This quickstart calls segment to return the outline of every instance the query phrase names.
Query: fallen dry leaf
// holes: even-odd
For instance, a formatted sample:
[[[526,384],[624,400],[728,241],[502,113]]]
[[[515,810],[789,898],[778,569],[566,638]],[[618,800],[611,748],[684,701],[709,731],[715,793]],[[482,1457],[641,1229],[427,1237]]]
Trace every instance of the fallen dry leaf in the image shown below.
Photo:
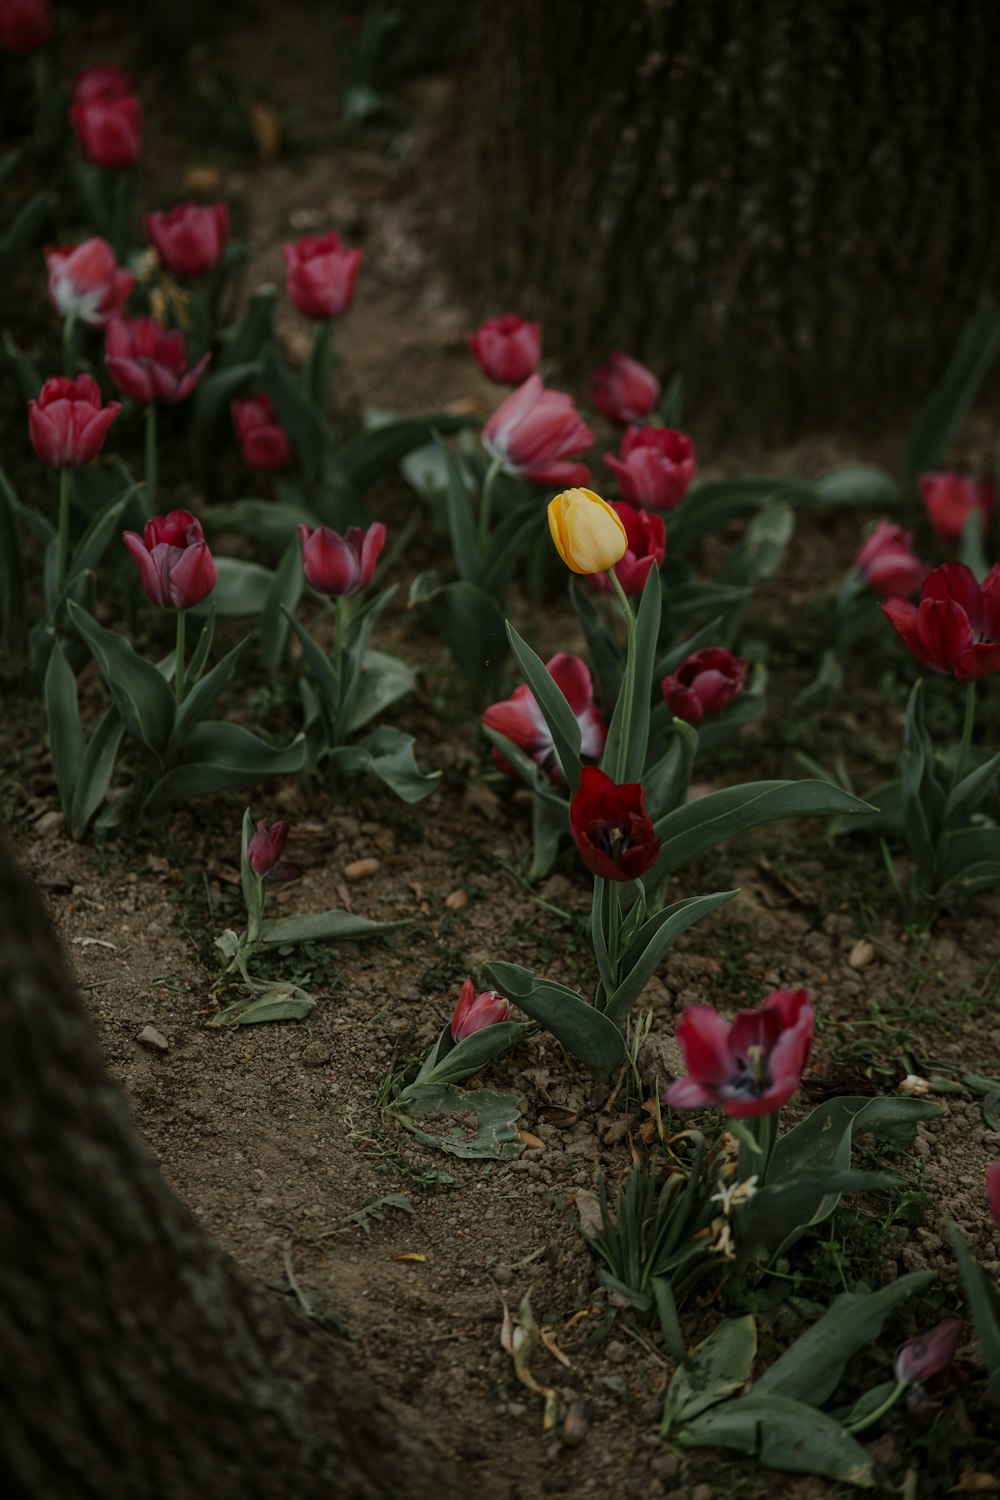
[[[517,1133],[517,1138],[521,1141],[530,1149],[543,1151],[547,1150],[546,1143],[536,1135],[525,1129],[519,1129]]]
[[[279,156],[281,143],[281,130],[280,121],[274,110],[259,102],[254,102],[250,108],[250,118],[252,131],[260,159],[265,163],[273,162]]]
[[[449,894],[446,898],[444,905],[450,910],[458,910],[464,907],[468,901],[468,895],[466,891],[462,889],[457,889]]]
[[[426,1263],[426,1257],[424,1254],[411,1252],[397,1254],[392,1256],[392,1260],[397,1262],[418,1263]]]

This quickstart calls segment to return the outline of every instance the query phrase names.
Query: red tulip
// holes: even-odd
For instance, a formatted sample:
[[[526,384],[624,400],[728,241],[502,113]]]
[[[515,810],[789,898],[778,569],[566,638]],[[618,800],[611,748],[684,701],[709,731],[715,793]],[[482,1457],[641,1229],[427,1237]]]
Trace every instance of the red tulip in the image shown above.
[[[955,561],[932,571],[922,586],[919,607],[899,598],[882,601],[880,606],[911,652],[929,670],[947,674],[964,683],[1000,671],[1000,563],[994,565],[980,586],[969,568]]]
[[[661,389],[656,376],[645,366],[621,351],[612,351],[608,357],[608,364],[595,371],[590,384],[590,399],[609,420],[623,427],[642,421],[654,411],[660,399]]]
[[[56,310],[64,317],[71,314],[83,322],[93,326],[102,327],[119,314],[136,281],[135,276],[118,266],[112,246],[102,238],[92,237],[74,246],[46,247],[44,252],[48,271],[49,296]]]
[[[82,104],[119,99],[131,96],[135,93],[133,78],[110,64],[81,69],[74,78],[71,87],[71,95],[73,104]]]
[[[490,705],[481,716],[483,724],[508,738],[534,760],[553,782],[562,781],[563,777],[548,726],[535,698],[527,684],[520,684],[509,699]],[[593,703],[593,684],[587,664],[579,657],[558,652],[546,664],[546,669],[568,703],[581,728],[581,755],[597,759],[604,750],[608,729],[606,718]],[[516,774],[498,749],[494,748],[493,757],[500,768],[512,775]]]
[[[649,572],[662,564],[665,551],[665,526],[661,516],[646,510],[638,510],[624,502],[610,502],[612,508],[624,525],[628,540],[628,549],[620,561],[614,565],[614,571],[626,595],[642,594]],[[611,581],[604,572],[589,575],[591,583],[600,591],[607,593],[614,591]]]
[[[496,991],[489,991],[476,994],[471,976],[464,983],[450,1023],[452,1038],[457,1043],[476,1032],[485,1028],[507,1020],[511,1011],[510,1003]]]
[[[872,590],[884,596],[905,596],[911,594],[920,586],[931,569],[913,553],[913,534],[885,518],[881,518],[855,557],[854,567]]]
[[[673,716],[695,726],[721,713],[743,690],[747,668],[746,660],[737,658],[725,649],[708,647],[690,655],[676,672],[664,678],[661,685],[664,698]]]
[[[69,111],[74,131],[85,158],[101,168],[115,170],[131,167],[139,159],[143,149],[143,126],[141,105],[137,95],[112,92],[110,84],[103,77],[98,85],[87,79],[82,88],[74,88],[75,101]],[[109,70],[91,70],[105,75]]]
[[[29,402],[29,435],[36,454],[42,462],[55,467],[78,467],[92,462],[101,451],[109,428],[122,410],[120,403],[111,402],[104,406],[98,385],[90,376],[84,374],[74,379],[55,377],[45,381],[37,399]]]
[[[919,1417],[930,1419],[944,1400],[958,1389],[959,1377],[951,1364],[964,1330],[964,1321],[959,1318],[950,1318],[942,1321],[930,1330],[907,1341],[897,1351],[894,1363],[895,1378],[910,1387],[907,1396],[907,1407]]]
[[[265,820],[258,820],[255,832],[247,845],[247,858],[254,875],[275,884],[289,883],[301,877],[304,872],[301,866],[282,859],[281,855],[288,835],[289,825],[288,820],[279,820],[269,826]]]
[[[719,1106],[728,1116],[751,1117],[773,1113],[790,1098],[799,1086],[811,1046],[815,1015],[807,989],[772,991],[759,1009],[740,1011],[731,1025],[712,1006],[700,1004],[686,1007],[678,1023],[676,1034],[689,1074],[671,1084],[663,1096],[666,1104],[679,1109],[704,1109]]]
[[[13,53],[28,53],[41,49],[49,42],[52,32],[52,0],[0,0],[0,48]]]
[[[352,595],[368,587],[371,581],[376,563],[386,540],[386,527],[377,521],[365,531],[351,526],[343,536],[325,525],[312,529],[302,523],[298,527],[303,546],[303,569],[307,582],[319,592],[335,597]]]
[[[990,1212],[996,1226],[1000,1230],[1000,1160],[995,1160],[988,1167],[986,1177],[986,1195]]]
[[[290,441],[276,414],[272,401],[268,395],[263,393],[243,400],[232,400],[231,405],[232,419],[245,461],[252,468],[263,471],[283,470],[290,466],[292,457]]]
[[[142,537],[133,532],[123,532],[123,539],[137,565],[143,589],[152,602],[162,607],[183,610],[198,604],[212,591],[217,579],[217,568],[204,537],[200,523],[186,510],[176,510],[163,517],[155,517],[146,523]]]
[[[540,324],[527,322],[514,314],[506,314],[484,322],[475,334],[466,334],[466,341],[482,372],[488,379],[501,384],[519,385],[537,371],[541,357],[541,335]]]
[[[582,769],[579,787],[570,804],[570,830],[585,864],[596,875],[615,880],[637,879],[656,862],[661,845],[645,808],[643,786],[639,783],[616,784],[600,769],[588,766]]]
[[[617,475],[623,499],[631,504],[654,509],[672,509],[684,498],[693,477],[695,465],[694,449],[690,438],[682,431],[660,427],[630,427],[622,436],[619,458],[611,454],[605,454],[605,462]]]
[[[980,511],[983,533],[987,531],[993,511],[996,485],[993,478],[976,479],[972,476],[955,472],[928,473],[920,477],[919,484],[929,521],[937,536],[949,544],[956,543],[961,537],[968,516],[975,511]]]
[[[287,295],[299,312],[313,320],[326,320],[339,316],[348,310],[353,300],[361,250],[346,250],[337,232],[331,232],[321,237],[306,236],[293,243],[283,245]]]
[[[492,458],[501,458],[504,471],[536,482],[574,486],[587,483],[589,472],[585,465],[565,461],[567,455],[586,449],[593,444],[593,434],[576,410],[570,396],[544,388],[540,376],[533,374],[497,408],[483,428],[482,443]]]
[[[115,319],[108,326],[105,337],[105,362],[111,379],[125,396],[142,403],[157,402],[172,405],[182,401],[191,392],[212,357],[207,353],[189,369],[186,340],[179,330],[167,331],[153,318],[138,318],[133,320]]]
[[[229,208],[220,202],[207,205],[187,203],[178,205],[169,211],[147,213],[143,218],[143,225],[147,238],[162,262],[174,275],[182,279],[194,279],[208,274],[218,266],[225,251],[229,236]]]

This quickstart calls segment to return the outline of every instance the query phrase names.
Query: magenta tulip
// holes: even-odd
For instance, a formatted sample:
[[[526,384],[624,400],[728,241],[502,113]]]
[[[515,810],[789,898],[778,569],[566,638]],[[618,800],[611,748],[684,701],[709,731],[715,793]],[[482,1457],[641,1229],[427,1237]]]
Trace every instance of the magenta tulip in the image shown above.
[[[122,410],[119,402],[103,403],[99,387],[91,377],[85,374],[76,378],[54,377],[45,382],[37,399],[28,403],[30,440],[37,456],[42,462],[55,467],[79,467],[93,461],[101,451],[109,428]]]
[[[386,527],[377,521],[365,531],[357,527],[349,527],[344,537],[325,525],[312,529],[302,523],[298,527],[303,546],[303,570],[307,581],[317,591],[333,597],[349,596],[367,588],[371,581],[376,563],[386,540]]]
[[[25,54],[39,50],[49,42],[52,32],[52,0],[0,0],[0,48],[9,52]]]
[[[885,518],[881,518],[855,557],[854,566],[867,585],[875,592],[883,596],[901,597],[909,595],[919,588],[930,570],[929,565],[921,561],[913,552],[913,534]]]
[[[682,431],[654,426],[648,427],[631,427],[623,434],[620,446],[620,457],[607,453],[604,460],[617,476],[623,499],[631,504],[652,509],[672,509],[683,499],[692,481],[695,465],[694,449],[690,438]]]
[[[112,381],[125,396],[142,403],[158,402],[168,405],[176,404],[188,396],[210,361],[210,354],[203,355],[194,366],[189,367],[186,340],[179,330],[166,330],[153,318],[138,318],[133,320],[115,319],[109,324],[105,336],[105,362]]]
[[[614,572],[625,593],[630,596],[642,594],[649,572],[662,565],[665,552],[665,524],[660,516],[648,510],[637,509],[625,502],[609,502],[624,526],[628,540],[628,548],[621,560],[614,565]],[[591,584],[601,592],[613,592],[613,584],[604,571],[589,575]]]
[[[95,165],[108,170],[120,170],[133,166],[141,155],[143,148],[143,124],[141,104],[137,96],[121,89],[130,87],[130,81],[115,68],[85,70],[74,82],[70,119],[79,144],[86,159]]]
[[[708,647],[695,652],[672,674],[664,678],[661,685],[663,696],[672,715],[694,726],[701,724],[704,719],[718,716],[743,690],[748,665],[746,660],[737,658],[725,649]]]
[[[527,684],[520,684],[509,699],[490,705],[482,715],[482,724],[509,739],[535,761],[553,782],[562,781],[563,775],[548,726],[536,699]],[[557,653],[546,664],[546,669],[566,700],[581,729],[581,756],[596,759],[603,753],[608,731],[607,720],[593,702],[593,685],[590,672],[582,658],[564,653]],[[499,767],[512,776],[516,774],[501,752],[494,747],[493,756]]]
[[[134,275],[119,267],[112,246],[103,238],[93,237],[74,246],[48,247],[44,251],[48,272],[49,297],[53,305],[63,317],[72,316],[91,326],[103,327],[120,313],[137,280]]]
[[[204,205],[185,203],[163,212],[151,212],[143,216],[143,226],[148,240],[167,269],[180,279],[191,280],[207,275],[219,265],[227,246],[229,235],[229,210],[227,205],[220,203]]]
[[[593,434],[576,410],[570,395],[544,389],[540,376],[533,374],[497,408],[483,428],[482,443],[491,458],[499,460],[505,472],[539,483],[574,486],[586,484],[590,473],[584,464],[565,461],[567,456],[588,449],[593,444]]]
[[[451,1020],[450,1027],[452,1038],[457,1043],[480,1030],[507,1020],[511,1011],[510,1003],[496,991],[489,991],[476,994],[471,976],[465,980]]]
[[[621,351],[612,351],[608,357],[608,363],[594,372],[590,387],[590,399],[607,418],[618,425],[625,426],[641,422],[654,411],[660,399],[661,391],[660,384],[653,372],[636,360]]]
[[[166,608],[185,610],[198,604],[213,590],[217,577],[217,568],[204,537],[200,523],[186,510],[176,510],[163,517],[155,517],[146,523],[142,537],[133,532],[123,532],[123,539],[137,565],[143,589],[152,602]]]
[[[1000,563],[994,565],[980,586],[969,567],[954,561],[932,571],[924,582],[918,607],[902,599],[885,600],[879,605],[911,652],[927,669],[952,676],[958,681],[969,682],[1000,671]]]
[[[485,377],[499,384],[520,385],[537,371],[541,357],[541,324],[527,322],[515,314],[505,314],[484,322],[475,334],[466,334],[466,341]]]
[[[984,535],[987,531],[994,507],[996,486],[993,478],[978,479],[970,475],[954,472],[939,472],[922,475],[918,481],[929,521],[937,536],[947,544],[954,544],[960,539],[969,515],[979,512]]]
[[[286,288],[288,297],[300,313],[313,320],[329,320],[346,312],[352,304],[361,253],[360,249],[346,250],[337,232],[331,232],[321,237],[308,236],[282,246],[286,270]]]
[[[676,1034],[689,1074],[671,1084],[663,1096],[671,1109],[721,1108],[727,1116],[750,1117],[772,1114],[798,1089],[811,1046],[815,1015],[808,990],[772,991],[759,1009],[740,1011],[731,1024],[711,1006],[701,1004],[686,1007],[677,1025]]]
[[[986,1193],[988,1206],[992,1217],[998,1229],[1000,1229],[1000,1160],[994,1160],[988,1168],[986,1175]]]
[[[71,96],[73,104],[82,104],[119,99],[131,96],[135,91],[133,78],[112,65],[101,65],[80,70],[75,76],[71,85]]]
[[[290,466],[292,457],[289,437],[279,421],[270,397],[263,393],[246,399],[231,401],[231,415],[245,462],[252,468],[262,471],[284,470]]]
[[[964,1320],[953,1317],[942,1321],[928,1331],[905,1342],[897,1351],[894,1362],[894,1372],[897,1381],[909,1387],[906,1404],[909,1410],[924,1420],[930,1420],[946,1398],[959,1388],[959,1377],[952,1364],[956,1350],[964,1332]]]
[[[256,829],[247,846],[247,858],[254,875],[273,884],[286,884],[298,879],[304,872],[301,866],[281,858],[289,829],[288,820],[279,820],[269,826],[265,820],[258,820]]]

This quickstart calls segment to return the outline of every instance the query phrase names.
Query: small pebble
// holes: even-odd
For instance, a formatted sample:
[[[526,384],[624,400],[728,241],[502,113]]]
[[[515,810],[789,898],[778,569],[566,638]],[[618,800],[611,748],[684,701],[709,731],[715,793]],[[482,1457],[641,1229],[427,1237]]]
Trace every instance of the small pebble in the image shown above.
[[[342,873],[348,881],[357,881],[372,877],[380,868],[380,862],[374,858],[362,858],[345,866]]]
[[[158,1029],[151,1025],[146,1025],[139,1035],[138,1042],[154,1050],[165,1051],[170,1047],[166,1038]]]

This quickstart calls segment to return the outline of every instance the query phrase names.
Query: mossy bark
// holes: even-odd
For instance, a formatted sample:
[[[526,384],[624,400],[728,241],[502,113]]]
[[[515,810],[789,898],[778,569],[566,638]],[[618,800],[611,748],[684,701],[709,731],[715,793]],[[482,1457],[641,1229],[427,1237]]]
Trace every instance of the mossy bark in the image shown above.
[[[996,86],[1000,8],[989,0],[828,0],[812,6],[793,0],[621,0],[583,5],[576,0],[483,0],[482,24],[466,98],[463,215],[467,236],[461,266],[484,314],[512,309],[544,319],[547,352],[571,381],[611,347],[624,347],[664,374],[683,371],[696,428],[784,430],[905,414],[940,373],[964,319],[982,292],[995,286],[1000,253],[1000,91]]]
[[[104,1068],[97,1043],[36,892],[16,868],[0,835],[0,1439],[6,1494],[59,1500],[286,1500],[286,1496],[364,1500],[454,1496],[457,1492],[438,1455],[417,1436],[411,1418],[393,1406],[350,1366],[342,1344],[246,1280],[171,1193],[131,1124],[125,1101]]]

